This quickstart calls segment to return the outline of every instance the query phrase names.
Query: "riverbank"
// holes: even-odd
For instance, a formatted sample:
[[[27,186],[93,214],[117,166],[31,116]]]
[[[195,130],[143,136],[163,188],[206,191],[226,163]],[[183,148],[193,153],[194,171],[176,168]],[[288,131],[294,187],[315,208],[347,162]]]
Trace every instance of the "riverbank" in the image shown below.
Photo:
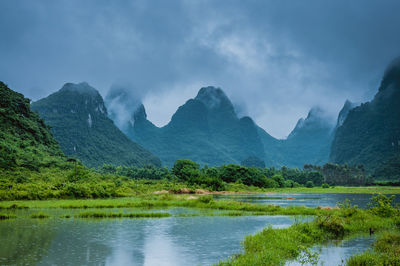
[[[330,240],[342,239],[345,237],[353,237],[362,234],[377,234],[378,237],[374,244],[374,249],[359,255],[354,255],[345,262],[349,265],[398,265],[400,253],[400,210],[394,207],[390,198],[383,196],[376,196],[372,201],[373,207],[367,210],[361,210],[347,203],[343,204],[338,210],[331,210],[321,215],[319,213],[313,221],[304,223],[297,223],[288,228],[282,229],[272,229],[270,226],[259,233],[246,237],[243,243],[244,252],[236,255],[225,261],[220,261],[218,265],[284,265],[287,261],[296,259],[301,263],[317,264],[318,260],[318,252],[311,252],[311,247],[321,244]]]

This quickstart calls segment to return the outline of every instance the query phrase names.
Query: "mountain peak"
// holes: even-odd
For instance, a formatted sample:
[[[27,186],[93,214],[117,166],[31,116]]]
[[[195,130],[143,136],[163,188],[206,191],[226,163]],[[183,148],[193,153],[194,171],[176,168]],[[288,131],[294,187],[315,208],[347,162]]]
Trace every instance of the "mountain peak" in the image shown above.
[[[140,104],[134,112],[133,116],[134,120],[135,121],[142,120],[146,120],[147,118],[147,114],[145,108],[143,104]]]
[[[400,83],[400,57],[397,57],[390,63],[386,69],[380,86],[379,91],[385,90],[385,88],[389,87],[389,85],[393,83],[399,85]]]
[[[326,111],[321,108],[317,106],[316,106],[312,108],[311,109],[306,118],[300,118],[292,132],[289,134],[288,139],[292,138],[297,135],[302,134],[306,134],[306,132],[316,130],[329,130],[333,128],[333,124]]]
[[[97,90],[89,85],[87,82],[82,82],[77,84],[73,83],[65,83],[61,89],[60,91],[64,91],[76,92],[84,95],[85,94],[91,95],[92,96],[96,96],[99,94]]]
[[[195,99],[201,102],[207,107],[211,109],[214,109],[220,107],[224,105],[229,105],[233,110],[233,106],[231,102],[223,91],[222,89],[211,86],[207,86],[209,87],[202,87],[199,91]]]
[[[356,105],[357,104],[350,102],[352,101],[346,100],[341,110],[338,115],[336,128],[342,125],[344,122],[350,110],[354,108]]]

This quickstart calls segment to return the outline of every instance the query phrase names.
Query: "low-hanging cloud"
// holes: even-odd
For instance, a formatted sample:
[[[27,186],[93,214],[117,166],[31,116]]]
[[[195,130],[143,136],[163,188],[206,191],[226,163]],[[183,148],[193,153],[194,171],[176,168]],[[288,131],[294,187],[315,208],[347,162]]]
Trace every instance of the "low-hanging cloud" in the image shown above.
[[[159,125],[166,124],[175,110],[189,98],[195,97],[200,87],[210,85],[222,88],[243,114],[251,116],[261,126],[276,137],[286,137],[300,117],[305,117],[313,106],[322,106],[334,119],[346,99],[358,102],[369,100],[376,91],[386,65],[395,57],[400,55],[400,17],[397,13],[400,7],[400,2],[394,0],[382,1],[359,0],[355,1],[287,1],[220,1],[156,0],[152,1],[58,0],[19,1],[1,1],[0,31],[2,38],[0,45],[0,79],[19,91],[36,100],[57,90],[66,82],[76,82],[87,81],[105,96],[113,84],[125,84],[133,101],[143,101],[150,120]],[[122,109],[120,120],[129,119],[129,107],[125,117]],[[114,101],[114,111],[121,107]]]

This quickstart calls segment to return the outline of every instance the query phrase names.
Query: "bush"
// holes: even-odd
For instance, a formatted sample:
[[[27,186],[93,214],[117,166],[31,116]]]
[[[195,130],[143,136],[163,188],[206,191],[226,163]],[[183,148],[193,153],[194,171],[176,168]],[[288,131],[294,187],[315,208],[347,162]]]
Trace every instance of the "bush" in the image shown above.
[[[381,217],[389,217],[393,215],[398,211],[394,206],[394,200],[395,196],[393,195],[389,197],[386,196],[381,194],[372,197],[369,206],[370,211],[374,214]]]
[[[321,187],[325,189],[325,188],[329,188],[330,187],[329,184],[325,183],[324,184],[323,183]]]
[[[307,188],[313,188],[314,187],[314,183],[311,181],[307,181],[305,185]]]
[[[316,220],[317,225],[322,229],[327,232],[331,233],[336,237],[340,237],[344,236],[345,230],[343,220],[339,217],[335,215],[330,215],[326,216],[319,216]]]

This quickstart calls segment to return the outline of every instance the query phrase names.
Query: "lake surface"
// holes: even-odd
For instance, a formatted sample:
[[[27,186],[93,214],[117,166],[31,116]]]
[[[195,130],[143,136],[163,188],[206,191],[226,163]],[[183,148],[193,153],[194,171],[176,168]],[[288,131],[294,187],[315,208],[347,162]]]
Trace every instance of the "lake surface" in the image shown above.
[[[283,207],[290,206],[299,206],[314,207],[323,206],[336,207],[338,202],[342,202],[349,199],[353,205],[358,205],[359,208],[366,208],[370,200],[373,195],[369,194],[351,193],[259,193],[255,194],[238,194],[218,195],[214,195],[214,199],[219,200],[233,200],[252,203],[278,205]],[[395,194],[395,203],[400,205],[400,194]]]
[[[289,227],[297,218],[285,216],[260,216],[240,217],[208,216],[186,217],[173,217],[157,219],[70,219],[52,218],[41,220],[19,217],[28,217],[35,209],[16,210],[17,219],[0,221],[0,265],[178,265],[210,265],[216,263],[242,251],[241,243],[247,235],[253,234],[268,226],[279,228]],[[288,194],[272,193],[256,194],[215,195],[215,199],[226,199],[263,204],[272,204],[284,206],[295,205],[302,205],[310,207],[323,206],[335,206],[338,201],[350,200],[364,209],[370,200],[371,194],[318,194],[292,193]],[[362,252],[369,247],[374,240],[370,238],[358,238],[339,242],[332,242],[327,245],[320,247],[320,261],[327,265],[338,265],[353,254]],[[202,210],[179,208],[173,208],[166,210],[150,210],[154,211],[167,211],[172,214],[191,213],[198,213]],[[42,210],[54,217],[58,217],[67,211],[60,209]],[[72,214],[81,210],[67,210]],[[400,199],[397,194],[395,202],[400,203]],[[297,261],[287,265],[299,265]]]
[[[347,240],[339,241],[332,241],[325,245],[318,247],[313,248],[312,252],[319,252],[319,261],[318,265],[327,265],[325,266],[334,265],[345,265],[346,260],[355,254],[361,253],[371,247],[374,241],[374,237],[365,236],[363,237],[359,237]],[[286,262],[286,266],[292,266],[309,265],[307,264],[302,264],[297,261],[291,261],[287,263]]]
[[[210,265],[242,251],[241,243],[246,235],[253,234],[270,225],[276,228],[288,227],[294,222],[293,218],[285,216],[257,216],[249,217],[176,217],[157,219],[102,219],[96,220],[51,218],[40,221],[33,219],[17,219],[13,221],[0,221],[0,265],[16,264],[21,265],[180,265]]]

